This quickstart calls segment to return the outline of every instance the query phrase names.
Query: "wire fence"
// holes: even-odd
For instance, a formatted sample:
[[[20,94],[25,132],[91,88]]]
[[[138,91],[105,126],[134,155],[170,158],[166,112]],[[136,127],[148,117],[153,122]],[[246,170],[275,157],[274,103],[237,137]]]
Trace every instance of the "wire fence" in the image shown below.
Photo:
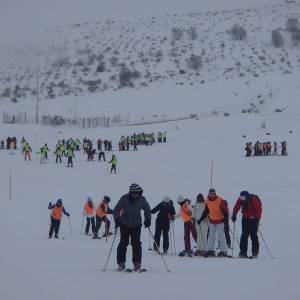
[[[136,118],[131,120],[128,115],[124,116],[117,114],[109,116],[88,117],[78,116],[72,118],[59,115],[45,115],[37,116],[34,114],[26,112],[10,113],[12,112],[2,112],[2,120],[3,124],[37,124],[55,127],[83,128],[109,127],[114,126],[121,126],[140,125],[151,124],[174,121],[192,119],[197,118],[197,114],[188,114],[180,116],[174,117],[168,117],[167,115],[159,116],[155,115],[147,118],[143,117]]]

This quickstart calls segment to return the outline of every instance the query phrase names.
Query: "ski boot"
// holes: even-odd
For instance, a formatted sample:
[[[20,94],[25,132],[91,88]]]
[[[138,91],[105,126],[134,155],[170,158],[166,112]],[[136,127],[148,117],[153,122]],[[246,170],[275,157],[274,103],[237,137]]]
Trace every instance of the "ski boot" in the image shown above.
[[[134,264],[133,271],[135,272],[139,272],[141,269],[141,263],[137,262],[132,263]]]
[[[252,256],[247,257],[250,259],[257,259],[258,254],[257,253],[253,253]]]
[[[122,263],[118,264],[117,272],[118,271],[123,271],[127,268],[126,267],[125,263]]]
[[[228,257],[227,253],[223,251],[221,251],[216,255],[219,257]]]
[[[178,256],[180,257],[184,257],[187,253],[187,250],[182,250],[184,251],[179,252]]]
[[[213,250],[209,250],[208,252],[207,250],[203,256],[206,257],[215,257],[216,256],[214,251]]]
[[[239,258],[248,258],[247,253],[240,252],[239,254]]]
[[[58,234],[55,234],[54,238],[56,239],[60,238],[58,236]]]

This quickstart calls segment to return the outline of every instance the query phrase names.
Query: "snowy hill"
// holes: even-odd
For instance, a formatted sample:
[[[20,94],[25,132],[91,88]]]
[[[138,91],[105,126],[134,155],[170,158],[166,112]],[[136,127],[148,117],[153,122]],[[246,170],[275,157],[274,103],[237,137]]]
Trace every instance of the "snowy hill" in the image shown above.
[[[216,82],[226,81],[233,94],[237,93],[234,89],[237,79],[240,85],[244,84],[249,85],[251,92],[239,95],[236,107],[228,112],[244,111],[257,112],[265,108],[260,108],[268,99],[274,88],[269,82],[273,76],[280,76],[284,79],[287,74],[298,74],[300,65],[299,47],[286,27],[287,20],[300,16],[300,4],[297,0],[276,4],[260,5],[255,7],[231,10],[219,10],[203,12],[192,11],[188,13],[139,18],[128,20],[103,19],[95,22],[79,22],[71,25],[59,26],[47,33],[38,52],[26,51],[27,55],[5,56],[5,61],[1,62],[0,83],[1,109],[22,109],[34,106],[37,92],[37,75],[39,80],[39,97],[47,107],[47,111],[56,111],[53,99],[66,100],[69,110],[74,106],[74,99],[89,98],[93,99],[93,112],[109,110],[110,106],[116,106],[116,101],[105,101],[105,99],[122,97],[122,89],[145,90],[147,86],[154,90],[162,86],[174,86],[187,87],[183,91],[190,89],[205,94],[206,86]],[[274,47],[270,36],[273,30],[278,30],[284,41],[283,47]],[[244,40],[236,40],[241,32],[229,33],[235,23],[245,29],[247,35]],[[255,82],[261,82],[260,91],[252,92],[255,87]],[[159,101],[163,106],[166,100],[160,96]],[[222,103],[231,107],[228,99]],[[198,100],[198,105],[203,106],[202,100]],[[11,106],[11,101],[19,103]],[[153,113],[159,113],[158,109]],[[109,103],[107,108],[105,102]]]

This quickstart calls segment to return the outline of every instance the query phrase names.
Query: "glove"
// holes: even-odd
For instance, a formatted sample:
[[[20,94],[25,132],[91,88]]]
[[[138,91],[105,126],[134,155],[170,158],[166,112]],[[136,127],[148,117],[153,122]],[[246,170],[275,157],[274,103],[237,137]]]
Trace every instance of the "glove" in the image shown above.
[[[115,220],[115,228],[119,227],[120,226],[120,222],[119,219],[115,219],[114,222]]]
[[[233,221],[231,222],[236,222],[236,215],[233,215],[231,219]]]
[[[197,223],[199,226],[202,221],[200,218],[197,222]]]
[[[147,219],[149,220],[146,219],[144,222],[144,224],[145,228],[149,228],[151,225],[151,220]]]
[[[71,214],[66,214],[69,219],[70,215]]]

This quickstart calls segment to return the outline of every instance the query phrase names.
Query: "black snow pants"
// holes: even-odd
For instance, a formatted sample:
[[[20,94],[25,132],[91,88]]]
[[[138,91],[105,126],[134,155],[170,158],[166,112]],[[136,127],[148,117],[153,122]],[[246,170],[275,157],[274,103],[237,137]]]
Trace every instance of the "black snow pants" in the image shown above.
[[[126,261],[126,256],[127,248],[129,244],[129,239],[131,240],[132,252],[132,262],[135,263],[141,263],[142,257],[142,250],[140,237],[141,235],[141,225],[136,226],[131,228],[121,224],[120,227],[120,235],[121,235],[119,244],[117,250],[117,262],[118,264],[125,263]]]
[[[92,231],[94,234],[95,230],[95,218],[93,217],[87,217],[86,220],[87,221],[86,224],[85,233],[87,234],[89,233],[90,225],[92,225]]]
[[[53,232],[54,230],[55,234],[55,237],[58,238],[58,236],[60,225],[60,220],[58,220],[54,219],[51,215],[51,223],[49,233],[49,238],[52,238]]]
[[[247,254],[248,246],[248,240],[249,236],[250,236],[252,243],[252,255],[258,255],[259,251],[259,242],[257,233],[258,231],[258,227],[259,221],[256,219],[250,219],[242,218],[242,231],[240,243],[240,252],[243,254]]]
[[[153,246],[155,250],[159,250],[156,248],[159,247],[160,247],[160,242],[161,234],[163,234],[163,251],[166,252],[168,251],[169,247],[169,236],[170,222],[168,219],[166,220],[158,218],[156,220],[156,224],[154,238],[155,242]],[[157,247],[156,246],[157,243]]]

